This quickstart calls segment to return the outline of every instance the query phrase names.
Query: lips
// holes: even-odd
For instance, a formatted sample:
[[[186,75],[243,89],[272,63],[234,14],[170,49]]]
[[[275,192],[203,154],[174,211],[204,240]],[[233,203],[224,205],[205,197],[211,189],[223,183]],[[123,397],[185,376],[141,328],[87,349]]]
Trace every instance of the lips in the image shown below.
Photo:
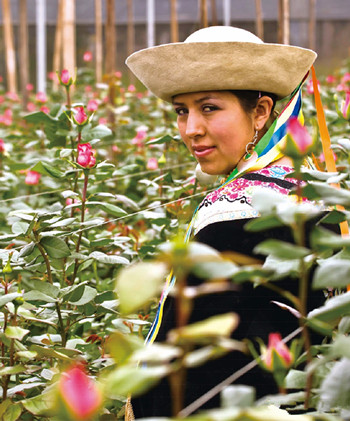
[[[197,157],[203,157],[208,155],[212,152],[213,152],[215,148],[214,146],[210,146],[203,145],[199,146],[195,146],[193,147],[194,155]]]

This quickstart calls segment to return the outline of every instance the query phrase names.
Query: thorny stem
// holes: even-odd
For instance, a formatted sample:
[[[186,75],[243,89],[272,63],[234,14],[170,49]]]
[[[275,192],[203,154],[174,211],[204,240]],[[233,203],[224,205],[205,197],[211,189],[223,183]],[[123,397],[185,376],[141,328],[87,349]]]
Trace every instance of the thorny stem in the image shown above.
[[[33,230],[35,237],[36,240],[36,244],[44,260],[46,266],[47,272],[48,281],[52,284],[53,284],[52,274],[49,260],[47,255],[44,249],[40,244],[38,240],[39,240],[37,232]],[[59,329],[61,334],[62,342],[62,343],[63,348],[66,344],[66,333],[64,325],[60,307],[59,303],[56,302],[55,305],[58,317],[59,325]]]
[[[70,109],[71,107],[71,102],[70,91],[70,87],[68,86],[66,86],[67,102],[67,108]]]
[[[82,195],[81,219],[81,223],[83,223],[85,219],[85,210],[86,196],[89,177],[89,171],[87,170],[85,171],[84,172],[84,183]],[[72,283],[73,283],[76,277],[78,268],[79,266],[79,262],[77,258],[75,261],[74,274],[73,272]],[[79,233],[78,240],[76,246],[76,252],[78,253],[80,249],[82,234],[82,229]]]
[[[309,330],[305,322],[307,315],[308,286],[309,279],[308,278],[308,272],[303,257],[300,260],[300,269],[299,292],[299,308],[300,316],[299,323],[302,330],[302,335],[304,342],[304,347],[306,354],[307,363],[310,364],[312,360],[311,346],[311,342]],[[301,221],[295,224],[295,237],[297,245],[305,248],[305,224]],[[306,394],[304,405],[305,410],[309,408],[313,375],[311,371],[307,374],[305,394]],[[300,203],[302,199],[300,182],[298,182],[297,191]]]

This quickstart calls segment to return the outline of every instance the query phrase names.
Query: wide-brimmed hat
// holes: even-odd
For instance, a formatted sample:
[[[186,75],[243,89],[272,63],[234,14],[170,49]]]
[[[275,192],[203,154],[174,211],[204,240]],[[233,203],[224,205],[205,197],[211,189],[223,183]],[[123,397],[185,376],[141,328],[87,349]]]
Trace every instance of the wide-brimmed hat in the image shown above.
[[[154,94],[167,102],[171,102],[173,96],[184,93],[217,90],[253,90],[274,93],[280,99],[292,93],[305,76],[317,56],[314,51],[300,47],[278,44],[266,43],[248,31],[238,28],[227,26],[213,26],[196,31],[183,42],[165,44],[137,51],[127,58],[126,64],[144,85]]]

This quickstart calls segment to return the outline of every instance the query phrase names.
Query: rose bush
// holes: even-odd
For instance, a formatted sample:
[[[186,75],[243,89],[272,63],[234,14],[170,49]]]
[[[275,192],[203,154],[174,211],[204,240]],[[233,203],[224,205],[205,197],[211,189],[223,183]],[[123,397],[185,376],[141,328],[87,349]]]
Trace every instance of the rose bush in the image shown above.
[[[309,406],[319,412],[302,419],[341,419],[349,412],[348,383],[341,381],[341,375],[349,372],[348,348],[350,293],[345,291],[349,280],[349,239],[316,226],[307,244],[303,242],[305,222],[319,211],[318,205],[269,206],[276,198],[257,197],[253,200],[263,217],[251,223],[248,229],[263,229],[271,223],[290,226],[296,233],[296,245],[270,241],[260,246],[259,252],[267,255],[267,267],[242,267],[207,248],[190,244],[186,246],[175,235],[184,231],[192,213],[206,191],[193,180],[195,163],[179,139],[171,106],[160,102],[146,92],[131,84],[118,72],[105,83],[95,85],[90,68],[80,68],[74,78],[65,70],[59,73],[60,91],[49,90],[46,96],[29,91],[30,114],[23,108],[18,96],[5,92],[2,85],[0,108],[0,144],[1,210],[0,260],[2,264],[0,300],[1,393],[0,416],[7,420],[56,419],[65,409],[71,419],[81,419],[84,410],[91,408],[91,416],[102,420],[123,418],[125,400],[129,393],[140,394],[185,362],[184,351],[189,353],[187,361],[204,360],[236,348],[243,350],[243,344],[230,342],[230,335],[238,322],[234,315],[221,316],[173,333],[167,343],[144,349],[143,340],[149,329],[166,272],[172,268],[180,274],[185,289],[186,275],[210,258],[203,270],[206,278],[227,278],[239,282],[274,282],[290,273],[299,280],[313,267],[313,287],[331,290],[324,306],[302,316],[304,325],[324,334],[325,344],[303,351],[283,372],[284,389],[295,392],[268,398],[275,409],[253,401],[251,409],[240,409],[237,401],[229,419],[289,419],[285,411],[276,408],[283,405],[290,413],[304,411],[305,388],[309,398]],[[349,70],[346,65],[319,84],[337,161],[338,173],[325,173],[316,124],[310,136],[300,126],[294,127],[294,135],[305,134],[302,152],[312,144],[316,162],[316,169],[301,169],[300,177],[309,182],[301,194],[312,200],[320,200],[331,208],[336,204],[344,205],[345,211],[333,210],[327,215],[327,224],[337,224],[347,219],[350,206],[349,181],[350,144],[348,114]],[[69,394],[63,385],[67,380],[70,388],[87,386],[85,396],[92,396],[85,409],[74,403],[79,395]],[[315,112],[311,85],[306,84],[304,106],[306,121],[315,121]],[[137,361],[152,361],[152,369],[137,369]],[[174,242],[160,253],[159,245],[174,237]],[[219,408],[207,419],[217,419],[223,416]],[[278,342],[276,352],[270,350],[272,361],[278,349],[286,349]],[[184,312],[188,304],[181,302],[178,309]],[[310,371],[313,375],[311,390],[308,383]],[[72,370],[72,359],[78,364]],[[340,182],[340,190],[332,186]],[[208,283],[208,293],[214,284]]]

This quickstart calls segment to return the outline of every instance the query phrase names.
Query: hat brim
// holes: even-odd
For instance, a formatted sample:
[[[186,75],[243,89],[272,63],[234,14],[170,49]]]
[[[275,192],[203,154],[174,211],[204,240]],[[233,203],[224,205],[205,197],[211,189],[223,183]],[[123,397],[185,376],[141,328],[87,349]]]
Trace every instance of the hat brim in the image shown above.
[[[278,100],[291,94],[302,80],[315,60],[317,55],[314,51],[289,45],[245,42],[190,42],[188,43],[172,43],[144,49],[134,53],[126,59],[126,64],[148,89],[158,97],[168,102],[176,95],[185,93],[218,90],[253,90],[269,92],[277,95]]]

